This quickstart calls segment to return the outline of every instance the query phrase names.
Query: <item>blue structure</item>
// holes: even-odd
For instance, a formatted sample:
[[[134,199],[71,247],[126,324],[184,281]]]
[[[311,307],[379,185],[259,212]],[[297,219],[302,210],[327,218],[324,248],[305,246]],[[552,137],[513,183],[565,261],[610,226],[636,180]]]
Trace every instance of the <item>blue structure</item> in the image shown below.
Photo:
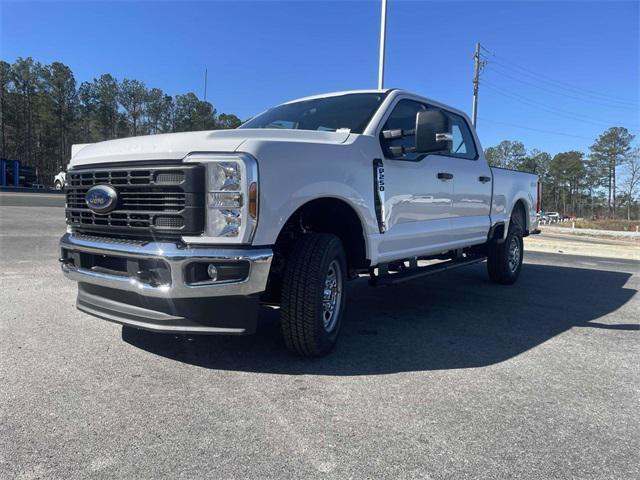
[[[21,185],[19,185],[20,171],[20,163],[18,160],[14,160],[0,159],[0,186],[4,187],[9,186],[8,183],[11,179],[7,178],[7,166],[11,164],[8,162],[13,162],[13,167],[14,168],[10,169],[12,173],[12,186],[17,188]]]
[[[19,176],[20,164],[18,160],[13,160],[13,183],[15,188],[19,187]]]

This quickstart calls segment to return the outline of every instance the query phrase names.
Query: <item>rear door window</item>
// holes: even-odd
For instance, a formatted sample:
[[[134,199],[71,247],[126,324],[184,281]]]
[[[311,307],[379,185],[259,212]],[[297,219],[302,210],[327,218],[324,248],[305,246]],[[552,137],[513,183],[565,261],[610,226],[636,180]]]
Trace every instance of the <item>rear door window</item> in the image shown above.
[[[462,116],[450,112],[444,111],[449,116],[452,136],[453,138],[451,156],[453,156],[472,160],[477,158],[477,152],[471,131],[466,121]]]

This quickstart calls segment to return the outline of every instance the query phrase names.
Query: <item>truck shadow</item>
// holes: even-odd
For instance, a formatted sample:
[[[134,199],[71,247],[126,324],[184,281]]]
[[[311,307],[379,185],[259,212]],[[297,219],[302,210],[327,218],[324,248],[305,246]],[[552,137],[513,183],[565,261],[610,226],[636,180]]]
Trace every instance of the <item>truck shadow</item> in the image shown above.
[[[285,374],[336,375],[371,375],[413,371],[483,367],[510,359],[574,327],[610,329],[621,335],[640,328],[638,324],[609,325],[606,321],[592,322],[620,308],[632,298],[636,290],[624,287],[631,274],[618,272],[554,266],[525,264],[519,282],[513,286],[500,286],[489,283],[483,264],[393,287],[370,288],[364,278],[351,283],[348,290],[349,299],[340,340],[334,351],[328,357],[317,359],[299,358],[288,353],[279,336],[278,311],[267,309],[261,314],[259,331],[256,335],[240,337],[204,336],[180,336],[154,333],[123,327],[122,336],[126,342],[151,353],[208,369]]]

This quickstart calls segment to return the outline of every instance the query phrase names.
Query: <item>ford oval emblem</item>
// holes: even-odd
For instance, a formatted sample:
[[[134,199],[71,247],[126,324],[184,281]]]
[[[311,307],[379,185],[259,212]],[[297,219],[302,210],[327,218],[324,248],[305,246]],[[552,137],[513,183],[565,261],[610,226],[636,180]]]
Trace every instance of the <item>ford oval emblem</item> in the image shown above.
[[[95,212],[101,214],[105,214],[115,209],[117,202],[117,191],[109,185],[96,185],[88,190],[85,196],[85,200],[88,207]]]

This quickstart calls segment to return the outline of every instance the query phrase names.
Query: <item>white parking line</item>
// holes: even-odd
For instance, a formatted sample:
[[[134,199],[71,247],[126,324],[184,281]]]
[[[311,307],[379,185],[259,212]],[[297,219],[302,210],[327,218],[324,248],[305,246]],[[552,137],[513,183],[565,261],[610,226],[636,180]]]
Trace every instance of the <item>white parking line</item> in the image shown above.
[[[623,262],[610,261],[606,260],[601,260],[600,263],[604,263],[618,265],[629,265]]]
[[[0,197],[11,197],[15,198],[26,197],[51,198],[62,199],[64,198],[64,194],[44,194],[22,193],[4,192],[0,192]]]

